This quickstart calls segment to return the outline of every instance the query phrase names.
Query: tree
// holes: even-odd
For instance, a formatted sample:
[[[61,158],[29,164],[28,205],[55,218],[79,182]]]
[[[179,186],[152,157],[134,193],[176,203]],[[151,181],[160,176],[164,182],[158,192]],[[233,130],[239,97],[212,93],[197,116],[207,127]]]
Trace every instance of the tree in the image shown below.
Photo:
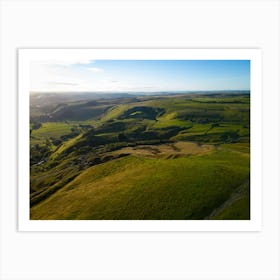
[[[125,135],[124,133],[119,133],[118,136],[118,141],[121,142],[126,142],[128,139]]]

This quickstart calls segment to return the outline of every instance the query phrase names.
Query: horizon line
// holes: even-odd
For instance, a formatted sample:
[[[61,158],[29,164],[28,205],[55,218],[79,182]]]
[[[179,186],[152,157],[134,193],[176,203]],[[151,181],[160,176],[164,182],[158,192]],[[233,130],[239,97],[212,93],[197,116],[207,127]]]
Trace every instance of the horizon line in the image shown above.
[[[41,91],[31,90],[28,92],[33,93],[54,93],[58,94],[63,93],[95,93],[99,94],[106,93],[113,93],[117,94],[122,93],[126,93],[130,94],[137,93],[177,93],[175,92],[181,93],[185,93],[204,92],[249,92],[252,90],[248,89],[225,89],[221,90],[216,89],[218,90],[177,90],[157,91],[125,91],[127,90],[119,91],[98,91],[94,90],[82,91]]]

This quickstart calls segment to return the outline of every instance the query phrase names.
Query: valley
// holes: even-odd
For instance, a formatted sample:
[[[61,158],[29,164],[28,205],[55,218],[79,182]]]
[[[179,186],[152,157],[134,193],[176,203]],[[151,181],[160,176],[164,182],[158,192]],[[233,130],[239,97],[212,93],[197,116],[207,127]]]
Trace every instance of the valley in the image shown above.
[[[47,95],[36,93],[30,94],[30,218],[36,220],[201,220],[205,219],[232,220],[250,220],[250,94],[241,92],[224,92],[206,93],[155,94],[151,95],[135,94],[102,95],[78,94],[57,94]]]

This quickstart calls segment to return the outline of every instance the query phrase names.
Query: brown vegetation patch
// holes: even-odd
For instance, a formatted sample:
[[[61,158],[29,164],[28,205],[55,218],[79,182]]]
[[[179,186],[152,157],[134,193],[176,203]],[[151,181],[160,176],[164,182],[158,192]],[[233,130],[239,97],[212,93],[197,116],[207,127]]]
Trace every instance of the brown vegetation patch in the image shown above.
[[[127,154],[136,155],[147,157],[160,157],[169,158],[173,157],[176,158],[182,156],[196,155],[203,154],[210,152],[216,149],[214,145],[200,145],[196,143],[192,142],[186,142],[180,141],[175,143],[158,145],[140,145],[133,147],[126,147],[112,153],[119,154],[123,153]]]

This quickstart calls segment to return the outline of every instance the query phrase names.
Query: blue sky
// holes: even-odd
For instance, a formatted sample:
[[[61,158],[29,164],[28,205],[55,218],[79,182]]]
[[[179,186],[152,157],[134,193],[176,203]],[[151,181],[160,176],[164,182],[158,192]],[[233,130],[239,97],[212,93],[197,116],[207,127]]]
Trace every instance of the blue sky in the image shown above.
[[[31,63],[31,91],[70,91],[74,92],[81,91],[127,92],[140,91],[148,92],[159,91],[226,90],[250,90],[250,61],[246,60],[85,60],[83,61],[35,61]]]

